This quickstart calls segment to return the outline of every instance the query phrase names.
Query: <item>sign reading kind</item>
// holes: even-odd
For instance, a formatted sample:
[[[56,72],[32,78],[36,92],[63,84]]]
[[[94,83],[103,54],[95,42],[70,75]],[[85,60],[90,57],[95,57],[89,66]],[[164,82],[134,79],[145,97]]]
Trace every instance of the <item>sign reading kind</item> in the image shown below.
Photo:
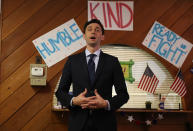
[[[103,25],[106,30],[133,30],[133,2],[131,1],[128,2],[122,1],[111,2],[107,1],[88,1],[88,20],[93,19],[99,19]]]
[[[48,66],[49,67],[55,64],[71,54],[80,49],[86,45],[86,41],[83,39],[83,35],[81,31],[75,21],[73,19],[69,21],[60,26],[45,34],[34,40],[33,41],[34,44],[36,48]]]

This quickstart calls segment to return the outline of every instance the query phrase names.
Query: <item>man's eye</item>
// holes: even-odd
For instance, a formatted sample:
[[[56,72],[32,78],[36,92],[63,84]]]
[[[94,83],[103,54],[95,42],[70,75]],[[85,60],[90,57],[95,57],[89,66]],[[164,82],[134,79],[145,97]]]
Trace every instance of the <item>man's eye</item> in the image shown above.
[[[96,32],[100,32],[102,30],[98,28],[97,27]]]
[[[88,31],[91,31],[93,29],[88,29]]]

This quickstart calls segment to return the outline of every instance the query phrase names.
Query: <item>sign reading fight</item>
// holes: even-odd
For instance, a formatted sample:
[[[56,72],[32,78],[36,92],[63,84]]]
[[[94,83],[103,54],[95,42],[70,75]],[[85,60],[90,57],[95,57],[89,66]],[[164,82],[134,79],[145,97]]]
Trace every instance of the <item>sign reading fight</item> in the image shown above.
[[[112,2],[106,1],[88,1],[88,20],[93,19],[99,19],[103,25],[106,30],[127,30],[132,31],[133,29],[133,1],[127,1],[129,2],[121,1],[116,1]]]
[[[155,52],[162,57],[171,63],[178,68],[180,68],[190,51],[193,45],[189,42],[182,38],[181,37],[170,30],[156,21],[153,25],[151,29],[144,40],[142,44],[151,50]]]
[[[55,64],[76,51],[80,49],[86,45],[86,41],[83,39],[83,35],[81,31],[76,23],[74,19],[73,19],[69,21],[60,26],[45,34],[34,40],[33,41],[34,44],[36,48],[48,66],[49,67]]]

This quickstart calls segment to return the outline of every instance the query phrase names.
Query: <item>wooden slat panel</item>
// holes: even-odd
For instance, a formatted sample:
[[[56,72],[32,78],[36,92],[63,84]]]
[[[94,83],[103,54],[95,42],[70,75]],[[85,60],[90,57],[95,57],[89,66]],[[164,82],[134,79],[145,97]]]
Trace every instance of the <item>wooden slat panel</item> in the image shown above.
[[[189,0],[178,0],[170,7],[172,8],[170,8],[159,18],[159,22],[168,27],[170,27],[179,19],[180,19],[181,16],[184,15],[189,8],[191,8],[191,7],[193,4],[193,2]]]
[[[186,59],[184,63],[182,69],[183,67],[183,70],[186,75],[184,76],[186,81],[186,83],[190,83],[190,84],[192,83],[193,85],[192,79],[193,81],[193,76],[191,72],[190,71],[191,67],[193,67],[193,62],[192,64],[193,58],[193,48],[190,52],[190,53]],[[186,39],[188,41],[192,43],[193,43],[193,36],[192,38],[193,34],[192,36],[193,32],[193,24],[185,31],[187,32],[183,33],[182,37]],[[189,86],[192,87],[193,87],[193,86]]]
[[[193,113],[191,114],[190,114],[186,117],[188,117],[188,120],[187,120],[189,124],[189,126],[193,125]]]
[[[64,124],[62,125],[63,120],[50,111],[51,109],[50,103],[46,103],[51,99],[46,97],[51,95],[51,91],[47,89],[42,95],[43,91],[35,88],[31,88],[29,84],[29,64],[35,62],[35,56],[38,54],[31,41],[36,38],[62,24],[72,18],[74,18],[82,30],[84,23],[87,19],[87,0],[75,0],[71,1],[65,0],[49,0],[46,4],[42,4],[46,1],[36,1],[42,3],[40,6],[34,7],[35,4],[25,6],[24,3],[28,3],[33,2],[30,0],[3,0],[4,21],[2,22],[9,24],[4,20],[12,20],[11,24],[12,28],[7,26],[5,27],[9,30],[4,30],[6,33],[1,34],[4,36],[2,52],[4,57],[0,57],[0,62],[3,62],[3,70],[1,66],[1,71],[3,71],[3,78],[2,83],[0,86],[0,130],[5,129],[13,129],[14,123],[16,123],[15,131],[23,128],[23,130],[58,130],[60,129],[67,130],[68,112],[64,119]],[[105,40],[102,44],[115,43],[122,43],[144,49],[144,50],[153,55],[163,63],[175,77],[177,69],[166,61],[142,46],[141,43],[154,22],[156,20],[157,20],[183,37],[193,43],[192,30],[193,30],[192,23],[192,10],[193,0],[169,0],[165,1],[161,0],[134,0],[134,31],[129,32],[127,31],[106,31]],[[190,90],[185,98],[188,109],[193,109],[193,100],[192,96],[193,90],[189,87],[193,87],[192,79],[192,75],[189,70],[190,70],[193,52],[191,51],[184,64],[182,70]],[[158,124],[155,128],[151,128],[156,130],[163,129],[183,129],[183,124],[186,120],[185,114],[183,115],[184,119],[180,119],[180,121],[175,121],[179,118],[170,115],[165,118],[169,120]],[[53,80],[61,73],[65,60],[63,60],[52,67],[48,69],[48,78],[49,86],[52,87],[57,83]],[[121,117],[118,117],[119,131],[131,129],[136,130],[150,130],[144,126],[138,126],[129,124],[127,120],[120,122]],[[36,107],[39,105],[38,98],[46,99],[42,106]],[[142,113],[136,116],[144,118],[145,113]],[[29,109],[37,107],[35,110]],[[28,111],[32,111],[31,115]],[[17,20],[16,16],[20,17]],[[179,125],[177,127],[175,122]],[[49,3],[53,3],[53,6]],[[25,16],[19,16],[23,14]],[[23,9],[24,12],[20,11]]]
[[[29,85],[29,80],[27,81],[15,92],[0,105],[0,125],[2,124],[14,113],[29,99],[40,89],[36,88],[31,88],[30,83]]]
[[[1,84],[2,88],[1,87],[2,93],[2,95],[0,95],[1,96],[0,103],[7,97],[17,89],[21,84],[27,80],[29,71],[29,65],[30,63],[34,63],[35,62],[35,58],[34,58],[37,54],[34,54],[34,57],[31,58],[31,59],[25,62],[25,59],[27,59],[36,51],[34,48],[34,47],[31,42],[34,39],[38,36],[51,29],[48,28],[54,28],[53,26],[57,24],[55,20],[55,19],[49,22],[44,28],[35,34],[28,40],[17,50],[10,56],[5,60],[8,60],[7,64],[11,62],[11,66],[12,64],[13,68],[16,68],[19,63],[23,63],[23,66],[20,67],[22,68],[17,69],[16,73],[14,73],[6,80]],[[65,11],[69,9],[67,9],[61,11],[62,13],[61,13],[56,17],[57,21],[57,22],[62,23],[63,18],[66,17],[66,19],[70,18],[72,16],[68,15],[68,16],[64,13],[63,12],[67,12]],[[80,1],[78,0],[76,2],[72,4],[73,5],[68,7],[71,8],[73,9],[75,4],[80,4]],[[13,61],[16,56],[18,59],[18,61]],[[25,52],[26,51],[31,54],[26,55]],[[23,73],[22,74],[22,69],[25,72]],[[80,24],[80,20],[76,22],[79,22]],[[23,61],[24,62],[26,63],[24,65]],[[6,65],[3,67],[6,68]],[[76,12],[73,13],[76,14]],[[76,3],[77,2],[79,3]],[[80,11],[80,8],[79,9]],[[34,59],[34,62],[33,61]],[[49,74],[48,75],[49,77]]]
[[[192,43],[193,43],[193,35],[192,37],[193,31],[193,23],[183,34],[183,38]]]
[[[33,32],[35,32],[39,31],[42,27],[56,15],[60,12],[63,7],[66,6],[67,3],[62,0],[53,0],[49,2],[48,2],[45,7],[44,7],[38,12],[34,15],[25,23],[19,27],[16,31],[12,33],[13,34],[3,41],[5,43],[2,50],[4,55],[1,57],[6,57],[10,53],[14,51],[17,47],[23,44],[26,44],[26,41],[24,40],[28,39],[29,41],[29,37],[35,33]],[[2,69],[1,67],[2,72],[1,76],[2,80],[6,79],[12,71],[22,64],[22,62],[18,62],[22,59],[24,61],[28,58],[26,57],[19,57],[22,56],[31,56],[31,54],[34,49],[30,50],[32,49],[30,48],[34,48],[33,44],[32,47],[31,47],[28,45],[29,46],[27,50],[21,52],[17,51],[17,54],[12,54],[12,56],[6,59],[2,62]],[[30,39],[29,43],[31,44],[31,41],[36,38],[33,37],[33,39]],[[58,6],[55,6],[56,3],[59,3]],[[51,7],[54,10],[50,10]],[[11,43],[15,43],[14,45]],[[16,65],[13,63],[17,63]],[[26,52],[26,55],[22,55],[25,54]],[[14,59],[12,58],[15,57]],[[11,62],[10,60],[11,58]]]
[[[35,56],[39,54],[37,53],[35,53],[34,56],[29,59],[24,63],[23,64],[23,65],[18,68],[16,72],[15,72],[10,76],[9,77],[9,78],[2,82],[0,86],[1,86],[0,97],[0,103],[1,103],[9,96],[13,93],[29,79],[29,72],[30,72],[29,68],[31,63],[34,63],[35,59]]]
[[[44,129],[47,131],[56,131],[54,130],[61,131],[66,131],[69,129],[64,125],[66,124],[60,123],[50,123],[52,124],[48,124],[48,126]]]
[[[176,130],[174,131],[185,131],[186,130],[185,126],[186,125],[181,123],[180,125],[174,124],[176,125],[172,125],[166,124],[168,125],[163,125],[159,126],[161,125],[155,126],[152,127],[154,128],[150,128],[149,131],[162,130],[166,131],[170,131],[174,129]]]
[[[1,37],[2,32],[1,34],[2,26],[2,14],[0,12],[0,59],[2,54],[2,53],[1,49],[2,50]],[[0,62],[0,69],[1,69],[1,60]],[[1,76],[0,78],[0,84],[1,82]],[[1,70],[0,70],[0,74],[1,74]]]
[[[25,103],[39,91],[39,88],[31,88],[30,84],[29,86],[29,81],[28,76],[27,76],[23,78],[27,78],[27,81],[20,87],[10,96],[1,103],[0,108],[0,125],[4,122],[13,114]],[[62,70],[63,66],[63,64],[57,64],[48,69],[48,74],[47,81],[49,82],[58,72]],[[36,54],[35,56],[34,54],[33,59],[35,59]]]
[[[45,92],[41,92],[43,91],[38,92],[38,94],[43,95],[46,97],[42,97],[40,100],[44,101],[49,102],[44,109],[41,110],[43,111],[38,112],[33,110],[33,107],[32,108],[30,103],[29,106],[27,102],[28,107],[25,108],[31,108],[32,112],[36,113],[36,115],[32,118],[31,118],[30,122],[29,119],[31,117],[28,117],[28,120],[25,120],[25,118],[21,119],[19,123],[25,123],[26,124],[22,130],[37,130],[43,128],[44,128],[50,123],[51,119],[51,109],[50,111],[51,105],[51,99],[52,93],[51,95],[50,91],[55,85],[56,80],[57,81],[59,76],[61,75],[59,74],[58,74],[50,81],[49,86],[45,87],[46,88],[50,88],[48,89],[40,89],[43,90],[47,91]],[[24,113],[25,111],[24,109],[23,112],[17,113],[19,115]],[[41,120],[43,119],[39,117],[42,117],[46,120],[44,121]],[[33,102],[36,101],[38,100],[36,100],[29,100]],[[39,102],[39,104],[44,103],[46,102]],[[38,109],[39,107],[40,106],[35,106],[37,107],[34,107]],[[49,95],[48,97],[46,94],[50,94]],[[37,95],[33,97],[39,96]],[[9,121],[13,123],[15,122]],[[27,124],[26,122],[28,122]],[[49,90],[49,93],[48,92]]]
[[[5,39],[3,41],[4,45],[3,43],[3,55],[1,59],[1,60],[8,56],[11,53],[21,45],[25,40],[30,38],[34,33],[38,31],[46,24],[51,20],[53,19],[53,17],[57,15],[61,10],[63,8],[69,4],[71,2],[60,0],[54,0],[50,1],[43,7],[37,12],[33,15],[27,20],[23,23],[13,32]],[[59,4],[56,4],[57,3]],[[50,10],[51,9],[53,10]]]
[[[26,41],[22,44],[20,48],[14,52],[13,51],[12,55],[7,58],[2,62],[2,66],[1,71],[2,71],[1,76],[2,80],[6,79],[12,72],[26,60],[28,59],[28,56],[31,56],[35,50],[33,43],[32,45],[32,40],[33,40],[44,33],[45,33],[54,28],[66,20],[66,21],[71,18],[71,15],[68,14],[67,10],[74,10],[74,9],[76,6],[76,4],[80,4],[81,3],[77,0],[73,3],[69,5],[68,6],[68,7],[61,11],[60,9],[60,12],[62,13],[56,12],[54,13],[60,13],[55,17],[57,18],[53,19],[46,25],[40,29],[37,28],[39,31],[33,35]],[[83,8],[77,8],[77,10],[73,12],[74,17],[75,16],[79,14],[77,14],[79,11],[80,13]],[[41,15],[34,20],[36,20],[43,16],[45,13],[44,11],[41,17]],[[60,5],[65,5],[64,1],[60,3]],[[17,44],[21,44],[21,40],[15,43]],[[10,40],[14,41],[15,39],[15,37],[14,37]],[[55,4],[53,2],[49,4],[51,5]],[[53,14],[51,12],[47,11],[47,13]],[[29,26],[32,24],[31,22],[27,25]],[[47,10],[54,7],[49,7]],[[26,52],[30,54],[26,55],[25,54]],[[56,6],[56,8],[62,8],[57,6]],[[45,24],[44,22],[41,24]],[[4,50],[6,49],[4,46]],[[40,27],[42,26],[40,25],[39,25]],[[34,29],[32,28],[31,28],[32,30]],[[22,34],[25,35],[25,34],[26,33]],[[23,29],[25,29],[24,27]],[[22,39],[23,41],[23,38]],[[7,66],[8,65],[10,66]]]
[[[51,87],[54,87],[55,82],[58,80],[59,75],[55,75],[52,80],[50,80],[49,84],[48,82],[48,86],[44,88],[39,88],[41,87],[34,88],[36,91],[40,91],[36,94],[30,99],[26,103],[26,104],[19,109],[18,110],[7,122],[0,127],[4,130],[20,130],[28,121],[32,119],[32,117],[40,111],[45,106],[51,101]],[[33,89],[32,87],[26,87],[28,88],[32,88],[33,91]]]
[[[21,25],[23,23],[28,19],[35,13],[43,6],[47,3],[48,0],[28,0],[24,2],[23,2],[21,6],[15,11],[5,19],[3,21],[2,38],[3,40],[12,32],[17,29],[17,27]]]
[[[35,131],[42,130],[46,127],[48,123],[51,123],[51,116],[50,118],[51,113],[52,113],[50,109],[51,105],[51,103],[48,103],[45,107],[32,118],[33,119],[29,121],[21,130],[22,131]]]
[[[178,0],[178,2],[177,0],[173,6],[172,4],[172,7],[168,10],[167,11],[165,14],[160,17],[158,21],[167,27],[171,29],[174,25],[177,20],[181,19],[182,16],[183,18],[184,13],[185,15],[187,11],[192,7],[193,3],[192,1],[186,0]],[[170,67],[166,61],[164,61],[164,64],[169,70],[172,74],[174,77],[177,71],[177,70],[173,68],[176,68],[172,66],[172,68],[170,64]]]
[[[193,58],[193,49],[192,49],[189,55],[186,59],[183,65],[183,68],[182,66],[185,75],[184,76],[186,84],[187,88],[188,86],[188,91],[186,96],[185,97],[185,102],[188,107],[186,108],[188,109],[192,109],[193,107],[193,91],[192,86],[193,88],[193,81],[192,83],[193,77],[193,76],[191,72],[190,71],[190,70],[193,66],[193,62],[192,64]],[[182,37],[183,37],[190,42],[193,43],[193,36],[192,38],[193,34],[192,36],[193,32],[193,23],[186,31],[183,35]]]
[[[171,28],[171,30],[175,32],[180,35],[184,33],[193,23],[193,12],[192,14],[193,10],[193,6],[190,6],[192,7],[188,9],[183,16],[181,16],[178,20]]]
[[[188,9],[183,16],[179,18],[181,19],[178,19],[176,23],[171,27],[171,30],[178,34],[179,35],[183,35],[183,33],[187,32],[185,31],[192,27],[193,21],[193,6],[190,6],[192,7]],[[192,80],[193,77],[187,77],[189,73],[190,74],[193,75],[189,72],[185,74],[184,67],[189,68],[189,70],[192,66],[191,67],[191,62],[193,58],[192,55],[193,57],[192,53],[193,55],[193,50],[191,50],[188,57],[184,62],[181,69],[185,79],[186,85],[188,89],[188,92],[186,96],[184,97],[185,103],[184,103],[186,107],[184,108],[187,109],[193,109],[193,106],[191,106],[193,102],[193,98],[191,94],[189,93],[193,91],[189,91],[190,90],[192,90],[192,86],[190,85]],[[172,70],[176,67],[172,66],[170,66],[172,67],[168,69],[171,70]],[[193,43],[193,40],[189,41],[192,43]],[[186,81],[188,80],[190,83],[187,83]],[[176,70],[175,75],[177,72]]]
[[[3,102],[0,106],[0,125],[4,122],[14,113],[25,103],[39,91],[39,88],[31,88],[29,80],[28,78],[30,78],[27,75],[26,77],[28,80],[20,87],[10,96],[4,101]],[[51,68],[48,69],[48,74],[47,81],[49,82],[58,72],[62,70],[63,66],[64,65],[56,65]],[[35,56],[32,57],[35,59]]]
[[[162,120],[160,120],[156,119],[158,115],[158,113],[138,113],[133,112],[129,113],[125,113],[124,115],[119,115],[121,114],[116,113],[116,115],[119,121],[118,122],[118,131],[132,130],[133,131],[163,131],[161,130],[168,131],[175,130],[180,131],[184,131],[186,130],[185,126],[185,122],[187,118],[186,119],[186,114],[168,113],[164,113],[163,115],[164,119]],[[157,123],[155,124],[151,123],[153,124],[151,126],[147,126],[145,122],[147,120],[152,120],[155,119],[157,120]],[[130,122],[127,120],[129,115],[132,115],[134,118],[135,122]],[[136,123],[139,122],[139,124]]]
[[[37,90],[31,90],[31,88],[29,84],[29,81],[27,81],[27,82],[9,97],[0,105],[0,123],[2,123],[6,121],[9,117],[19,109],[22,105],[23,104],[34,95],[39,91]],[[61,71],[63,67],[63,64],[57,64],[48,69],[48,74],[47,81],[49,81],[54,77],[57,72]],[[18,102],[19,101],[14,98],[18,98],[20,100],[18,104]],[[81,20],[81,17],[77,20],[77,21]],[[23,97],[24,93],[27,96]],[[35,56],[33,56],[34,58],[35,60]]]
[[[29,123],[25,125],[21,130],[22,131],[31,131],[46,130],[46,131],[48,130],[57,131],[55,130],[60,131],[67,131],[67,126],[68,116],[69,112],[66,112],[63,114],[55,112],[53,112],[50,110],[51,106],[51,103],[47,104],[37,115],[33,117],[33,119],[28,122]],[[58,125],[60,125],[56,127],[58,128],[55,128],[55,124]],[[62,117],[63,115],[63,119]]]
[[[9,130],[20,130],[28,121],[32,119],[32,117],[38,113],[42,109],[51,101],[51,86],[52,88],[54,84],[58,79],[59,75],[57,75],[47,84],[49,85],[44,88],[38,87],[35,88],[29,87],[26,88],[32,88],[32,90],[34,89],[39,92],[36,94],[23,106],[14,114],[11,117],[6,123],[1,126],[2,129]]]
[[[10,14],[16,10],[18,9],[16,8],[20,8],[18,7],[22,5],[21,4],[26,0],[1,0],[2,2],[3,17],[3,19],[4,19],[10,15]]]
[[[20,130],[30,119],[45,107],[51,100],[51,96],[49,92],[51,91],[50,87],[48,86],[44,88],[42,90],[40,86],[39,88],[39,92],[30,99],[29,100],[26,104],[22,104],[24,105],[14,114],[11,117],[6,123],[1,126],[1,129],[4,130]],[[25,88],[31,88],[33,91],[33,88],[28,86]],[[48,116],[47,116],[48,118],[50,117]]]

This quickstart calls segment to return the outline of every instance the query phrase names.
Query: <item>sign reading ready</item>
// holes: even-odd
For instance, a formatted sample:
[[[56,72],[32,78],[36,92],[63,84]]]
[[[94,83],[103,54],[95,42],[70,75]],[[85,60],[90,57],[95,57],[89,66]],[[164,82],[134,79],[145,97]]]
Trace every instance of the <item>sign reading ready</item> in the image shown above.
[[[153,25],[151,29],[144,40],[142,44],[162,57],[171,63],[178,68],[180,68],[184,62],[185,59],[189,53],[192,47],[192,44],[170,30],[156,21]]]

